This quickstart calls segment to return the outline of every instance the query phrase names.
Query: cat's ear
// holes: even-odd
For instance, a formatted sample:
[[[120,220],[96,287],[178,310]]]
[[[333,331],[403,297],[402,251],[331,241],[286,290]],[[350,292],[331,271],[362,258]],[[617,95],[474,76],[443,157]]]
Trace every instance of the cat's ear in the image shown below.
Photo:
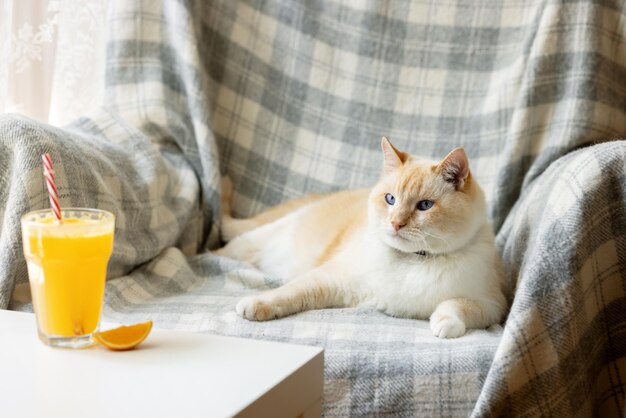
[[[457,190],[463,187],[469,175],[469,162],[466,154],[464,148],[456,148],[449,153],[437,166],[436,169],[443,177],[447,182],[453,184]]]
[[[384,173],[387,174],[399,168],[403,165],[407,158],[407,154],[400,151],[395,148],[385,136],[383,136],[381,142],[381,146],[383,154],[384,162]]]

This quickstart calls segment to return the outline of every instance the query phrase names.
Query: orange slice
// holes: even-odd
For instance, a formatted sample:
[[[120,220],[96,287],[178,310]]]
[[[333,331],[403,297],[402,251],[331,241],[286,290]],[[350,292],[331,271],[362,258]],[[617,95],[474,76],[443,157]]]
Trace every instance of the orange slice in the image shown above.
[[[129,350],[135,347],[143,341],[150,333],[152,326],[152,321],[145,322],[127,326],[123,326],[102,332],[95,333],[94,338],[97,342],[109,349],[117,351]]]

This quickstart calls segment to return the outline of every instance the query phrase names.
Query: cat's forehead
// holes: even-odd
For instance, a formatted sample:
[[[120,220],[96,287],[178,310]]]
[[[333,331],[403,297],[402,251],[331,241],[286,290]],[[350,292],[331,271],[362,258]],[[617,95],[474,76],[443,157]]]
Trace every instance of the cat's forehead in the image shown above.
[[[437,163],[431,160],[425,159],[419,159],[415,158],[407,162],[398,173],[395,183],[396,188],[401,191],[408,193],[419,193],[425,190],[435,188],[440,189],[441,185],[441,178],[435,170]]]
[[[435,169],[437,166],[437,162],[424,158],[414,157],[405,162],[400,172],[400,177],[406,177],[429,178],[435,176]]]

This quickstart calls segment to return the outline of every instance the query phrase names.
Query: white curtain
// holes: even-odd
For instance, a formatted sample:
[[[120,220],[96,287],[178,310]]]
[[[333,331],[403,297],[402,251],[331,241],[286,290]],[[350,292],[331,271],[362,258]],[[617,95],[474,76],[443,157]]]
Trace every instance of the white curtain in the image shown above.
[[[63,125],[81,115],[100,102],[104,80],[105,26],[108,0],[0,0],[0,113],[20,113],[57,126]]]

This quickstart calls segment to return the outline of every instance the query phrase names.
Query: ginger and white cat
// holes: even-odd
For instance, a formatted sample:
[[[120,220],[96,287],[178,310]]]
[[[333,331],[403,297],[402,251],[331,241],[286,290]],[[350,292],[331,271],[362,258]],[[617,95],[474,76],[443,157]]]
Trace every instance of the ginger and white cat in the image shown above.
[[[384,167],[381,179],[372,189],[352,190],[325,195],[312,195],[279,205],[251,219],[233,219],[230,214],[230,183],[225,179],[223,194],[222,235],[227,245],[216,252],[220,255],[246,261],[268,274],[292,279],[281,287],[243,298],[236,306],[237,313],[246,319],[261,321],[279,318],[305,310],[336,307],[370,306],[392,316],[422,319],[430,318],[430,328],[436,337],[451,338],[462,336],[468,328],[482,328],[501,322],[507,310],[506,288],[500,259],[494,243],[494,236],[487,221],[484,193],[471,174],[467,157],[462,148],[454,149],[439,163],[400,152],[383,136],[382,145]]]

